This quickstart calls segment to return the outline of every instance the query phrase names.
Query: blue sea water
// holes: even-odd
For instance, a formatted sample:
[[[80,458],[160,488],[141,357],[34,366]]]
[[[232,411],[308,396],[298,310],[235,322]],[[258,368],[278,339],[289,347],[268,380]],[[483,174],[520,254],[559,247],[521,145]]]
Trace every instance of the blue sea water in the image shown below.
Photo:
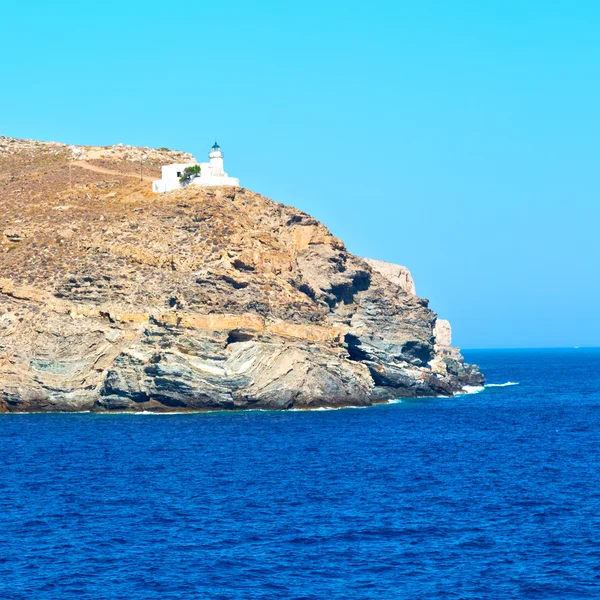
[[[171,415],[0,415],[0,599],[320,599],[417,599],[600,598],[600,349],[533,351],[474,351],[465,353],[469,361],[480,364],[490,383],[519,382],[452,399],[421,399],[364,409],[302,412],[260,412]]]

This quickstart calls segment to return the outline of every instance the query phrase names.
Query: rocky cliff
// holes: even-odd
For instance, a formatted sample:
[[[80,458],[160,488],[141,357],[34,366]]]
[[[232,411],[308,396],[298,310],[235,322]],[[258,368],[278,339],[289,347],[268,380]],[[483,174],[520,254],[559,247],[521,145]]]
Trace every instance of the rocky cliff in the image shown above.
[[[160,164],[179,161],[183,155],[175,152],[124,147],[74,149],[70,146],[0,138],[0,411],[154,411],[367,405],[405,396],[449,395],[484,380],[476,367],[465,364],[426,301],[416,296],[410,273],[402,267],[356,257],[320,223],[307,214],[240,188],[189,188],[155,196],[144,179],[158,175]]]

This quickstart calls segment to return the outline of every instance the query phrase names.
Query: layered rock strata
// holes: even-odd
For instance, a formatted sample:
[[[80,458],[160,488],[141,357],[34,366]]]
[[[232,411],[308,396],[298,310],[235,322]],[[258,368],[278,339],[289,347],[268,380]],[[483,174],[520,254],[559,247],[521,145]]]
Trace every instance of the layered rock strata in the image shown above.
[[[476,366],[465,365],[458,349],[451,347],[448,332],[424,299],[416,297],[410,273],[403,267],[356,257],[321,224],[307,214],[240,188],[186,188],[158,196],[136,178],[136,153],[85,149],[87,163],[75,165],[73,147],[0,138],[0,411],[153,411],[346,406],[364,406],[398,397],[448,395],[484,381]],[[161,150],[151,156],[169,162],[169,151]]]

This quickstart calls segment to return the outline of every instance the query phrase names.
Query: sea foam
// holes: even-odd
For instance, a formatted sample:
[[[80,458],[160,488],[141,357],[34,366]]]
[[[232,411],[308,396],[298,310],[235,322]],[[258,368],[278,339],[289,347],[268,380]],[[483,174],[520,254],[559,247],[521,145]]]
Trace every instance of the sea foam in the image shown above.
[[[456,395],[476,394],[484,390],[484,386],[475,386],[467,385],[463,387],[461,391],[456,393]]]

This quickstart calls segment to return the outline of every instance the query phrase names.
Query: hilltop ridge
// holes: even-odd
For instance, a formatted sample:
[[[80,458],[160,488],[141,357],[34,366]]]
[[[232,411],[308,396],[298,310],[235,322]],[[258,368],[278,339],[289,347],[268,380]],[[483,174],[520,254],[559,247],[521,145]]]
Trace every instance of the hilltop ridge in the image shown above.
[[[402,267],[356,258],[326,227],[307,214],[240,187],[185,188],[157,196],[139,176],[140,156],[143,152],[142,177],[157,177],[161,164],[194,160],[189,154],[168,150],[139,149],[126,146],[78,147],[60,144],[0,138],[0,405],[3,411],[152,410],[188,410],[366,405],[401,396],[451,395],[467,385],[480,385],[483,379],[476,367],[465,364],[425,300],[416,296],[410,273]]]

